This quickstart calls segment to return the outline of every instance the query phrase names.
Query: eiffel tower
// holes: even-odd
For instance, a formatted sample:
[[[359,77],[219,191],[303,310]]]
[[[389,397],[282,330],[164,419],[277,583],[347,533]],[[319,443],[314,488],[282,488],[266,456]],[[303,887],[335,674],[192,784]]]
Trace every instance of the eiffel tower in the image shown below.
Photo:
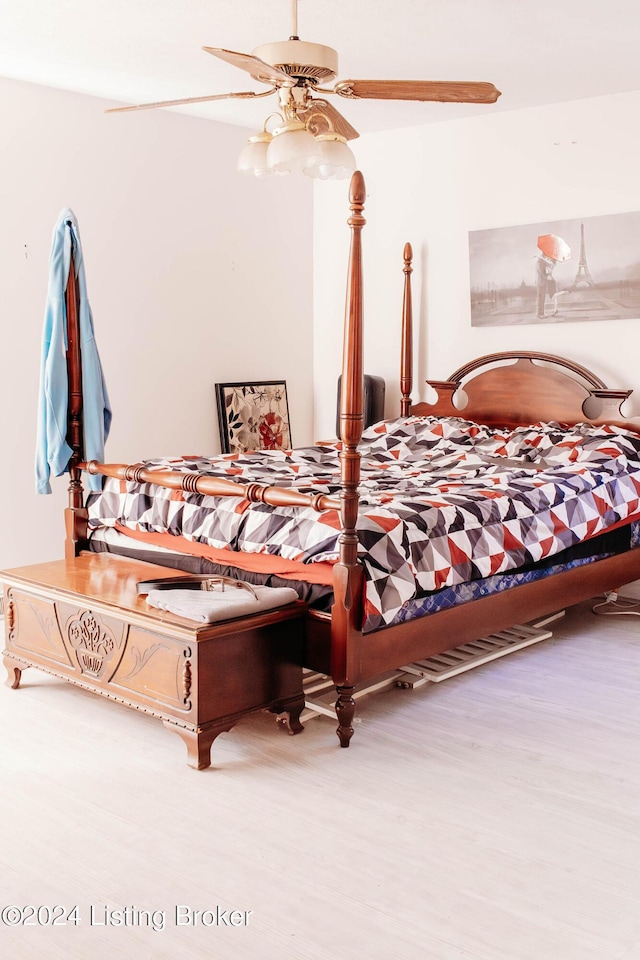
[[[581,234],[580,257],[576,274],[572,285],[570,289],[574,290],[582,287],[595,285],[587,264],[584,233],[584,222],[581,225]]]

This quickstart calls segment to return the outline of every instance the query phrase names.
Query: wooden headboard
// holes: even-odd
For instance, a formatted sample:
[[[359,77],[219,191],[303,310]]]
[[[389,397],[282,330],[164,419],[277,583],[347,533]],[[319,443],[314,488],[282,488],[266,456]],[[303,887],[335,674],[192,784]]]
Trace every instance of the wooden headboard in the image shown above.
[[[420,415],[457,416],[494,426],[514,427],[540,421],[557,421],[569,424],[581,422],[610,423],[640,431],[640,425],[625,418],[620,409],[621,405],[631,394],[632,390],[609,389],[603,381],[584,367],[558,356],[534,351],[517,351],[490,354],[472,361],[456,370],[446,381],[426,381],[438,393],[435,403],[422,402],[412,405],[410,413]]]

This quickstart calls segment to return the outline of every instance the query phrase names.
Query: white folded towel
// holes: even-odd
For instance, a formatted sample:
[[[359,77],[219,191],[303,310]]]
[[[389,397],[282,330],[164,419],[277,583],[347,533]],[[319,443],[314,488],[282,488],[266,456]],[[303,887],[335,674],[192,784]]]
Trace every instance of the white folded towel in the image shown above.
[[[298,593],[292,588],[277,588],[262,586],[255,586],[251,593],[245,590],[231,589],[202,591],[198,590],[151,590],[147,596],[147,603],[152,606],[198,622],[209,623],[239,618],[288,604],[298,599]]]

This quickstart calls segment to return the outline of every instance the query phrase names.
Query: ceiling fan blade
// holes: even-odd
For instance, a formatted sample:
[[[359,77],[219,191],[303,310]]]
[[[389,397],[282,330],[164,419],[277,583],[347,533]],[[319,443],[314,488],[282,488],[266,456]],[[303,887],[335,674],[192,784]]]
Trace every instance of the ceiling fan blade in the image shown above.
[[[275,83],[282,85],[295,86],[295,81],[285,71],[271,65],[255,56],[219,48],[204,46],[202,50],[250,73],[253,78],[259,81],[269,83]]]
[[[484,82],[427,81],[373,80],[346,80],[336,84],[334,92],[344,97],[355,99],[406,100],[460,103],[495,103],[501,93],[492,83]]]
[[[311,133],[315,134],[333,131],[348,140],[359,138],[359,133],[334,106],[324,99],[311,98],[308,102],[308,108],[303,111],[298,111],[298,115],[304,120]]]
[[[271,95],[276,90],[275,86],[270,90],[262,93],[258,93],[251,91],[196,97],[164,101],[110,108],[104,112],[109,113],[134,111],[146,109],[151,109],[189,104],[209,102],[219,100],[238,98],[259,98]]]

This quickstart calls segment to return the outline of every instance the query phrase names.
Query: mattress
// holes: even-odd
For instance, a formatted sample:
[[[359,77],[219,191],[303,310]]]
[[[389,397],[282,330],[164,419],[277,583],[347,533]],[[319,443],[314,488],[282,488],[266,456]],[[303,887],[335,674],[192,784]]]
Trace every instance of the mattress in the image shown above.
[[[435,591],[421,593],[404,604],[391,623],[384,623],[382,618],[371,616],[363,622],[363,632],[367,633],[498,593],[510,588],[539,580],[640,546],[640,521],[636,521],[566,549],[556,556],[508,573],[458,584]],[[288,586],[296,589],[299,598],[318,610],[329,612],[333,601],[333,592],[330,586],[237,568],[231,564],[217,564],[203,557],[171,551],[155,544],[132,538],[111,528],[101,528],[94,532],[89,541],[90,550],[94,552],[109,552],[166,566],[190,573],[220,575],[244,580],[252,584],[277,587]]]

